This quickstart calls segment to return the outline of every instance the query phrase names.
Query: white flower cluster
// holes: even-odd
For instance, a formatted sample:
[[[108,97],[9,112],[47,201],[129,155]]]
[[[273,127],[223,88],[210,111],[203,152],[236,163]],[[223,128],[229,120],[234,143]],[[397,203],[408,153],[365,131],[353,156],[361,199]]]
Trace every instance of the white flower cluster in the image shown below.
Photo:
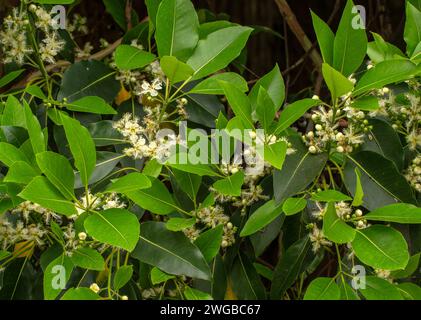
[[[88,210],[105,210],[113,208],[124,208],[128,205],[121,200],[117,193],[103,194],[92,194],[89,190],[88,193],[84,195],[80,198],[81,207],[77,206],[78,215],[72,216],[70,218],[76,219],[78,216]]]
[[[303,136],[303,140],[309,148],[309,152],[314,154],[326,151],[330,148],[336,148],[336,151],[342,153],[351,153],[353,150],[364,142],[364,134],[371,129],[368,122],[365,118],[366,116],[363,111],[359,111],[346,104],[345,107],[334,112],[332,109],[326,110],[326,108],[321,106],[311,114],[311,118],[315,124],[315,131],[310,131],[305,135]]]
[[[410,166],[407,170],[405,177],[407,180],[415,190],[419,193],[421,193],[421,155],[417,155]]]
[[[331,246],[332,244],[333,243],[326,239],[322,230],[318,228],[316,224],[311,224],[310,227],[311,231],[309,235],[310,240],[312,244],[312,249],[315,253],[325,246]]]
[[[61,38],[57,30],[56,20],[52,18],[50,13],[40,6],[32,5],[28,8],[33,14],[35,18],[35,26],[41,30],[44,35],[44,39],[40,42],[39,47],[39,51],[42,61],[52,64],[56,62],[55,57],[64,49],[65,43]]]
[[[364,229],[370,226],[367,222],[363,217],[363,212],[359,209],[354,209],[349,203],[342,201],[335,203],[335,209],[338,217],[346,222],[351,222],[355,225],[357,229]],[[316,201],[316,205],[318,209],[312,212],[312,216],[318,220],[323,220],[323,218],[326,213],[327,209],[327,205],[323,205]]]
[[[26,222],[28,222],[30,218],[31,214],[41,216],[44,220],[46,224],[50,224],[49,223],[51,219],[53,219],[60,223],[60,216],[55,213],[52,211],[43,207],[38,204],[29,201],[25,201],[21,203],[18,206],[10,211],[13,214],[22,214],[23,217]]]
[[[75,54],[77,59],[88,59],[91,55],[92,52],[94,48],[89,41],[84,44],[84,46],[82,49],[78,47],[74,50],[76,50]]]
[[[0,246],[4,251],[10,246],[18,243],[23,241],[34,242],[37,246],[42,247],[45,243],[44,238],[48,231],[40,224],[31,224],[27,225],[22,221],[18,220],[15,224],[5,220],[0,220]]]
[[[421,98],[414,93],[406,93],[397,97],[391,90],[387,89],[388,90],[380,90],[377,94],[381,97],[380,102],[380,108],[370,114],[373,116],[380,116],[387,117],[392,123],[394,129],[403,134],[404,134],[411,150],[415,150],[421,147]],[[419,83],[411,83],[415,87],[414,92],[419,92]]]
[[[64,227],[64,229],[63,236],[65,241],[64,250],[65,254],[70,257],[73,255],[73,252],[82,246],[81,239],[76,235],[76,231],[73,224],[71,223]]]
[[[27,29],[29,24],[29,20],[26,11],[21,12],[16,8],[14,8],[11,15],[5,18],[3,24],[3,30],[0,31],[0,43],[2,47],[4,56],[4,63],[8,63],[15,62],[21,66],[25,61],[25,56],[30,55],[33,51],[29,44],[29,40],[27,34]]]
[[[113,127],[121,133],[127,140],[131,147],[125,149],[124,152],[127,156],[137,159],[145,158],[153,158],[163,162],[171,155],[180,139],[174,134],[170,134],[164,137],[156,138],[156,133],[159,128],[158,121],[154,120],[157,115],[155,110],[159,110],[159,108],[145,108],[147,114],[143,120],[145,126],[141,126],[137,117],[134,117],[130,114],[126,114],[118,121],[113,124]]]
[[[78,14],[74,14],[72,18],[73,18],[67,25],[66,27],[67,31],[71,34],[76,32],[81,34],[84,35],[88,35],[87,19],[86,17],[82,17],[82,16]]]
[[[223,238],[221,244],[222,247],[225,248],[234,244],[235,242],[235,235],[237,228],[230,221],[230,217],[224,214],[224,210],[220,205],[215,205],[200,209],[196,214],[197,222],[204,225],[209,228],[214,228],[220,225],[223,225]],[[188,228],[183,230],[186,236],[192,241],[196,240],[200,234],[200,230],[195,226]]]

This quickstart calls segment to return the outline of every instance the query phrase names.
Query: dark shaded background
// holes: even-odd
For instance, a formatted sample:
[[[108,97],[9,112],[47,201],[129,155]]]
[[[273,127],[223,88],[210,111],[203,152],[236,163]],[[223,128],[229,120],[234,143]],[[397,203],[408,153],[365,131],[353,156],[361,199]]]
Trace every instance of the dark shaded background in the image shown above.
[[[227,13],[233,22],[245,25],[261,25],[272,29],[282,35],[283,39],[268,33],[260,33],[252,37],[248,46],[249,53],[247,65],[249,69],[245,74],[251,82],[271,69],[277,62],[283,71],[290,91],[295,93],[305,90],[313,90],[315,79],[314,65],[308,57],[302,63],[295,65],[306,54],[300,44],[288,28],[277,7],[274,0],[192,0],[197,8],[205,8],[217,13]],[[404,6],[406,0],[355,0],[355,3],[365,6],[367,11],[368,30],[379,33],[387,40],[403,48]],[[310,39],[314,41],[315,37],[312,27],[310,12],[310,8],[331,25],[335,31],[346,0],[290,0],[288,2],[295,14],[299,22]],[[83,0],[76,10],[88,18],[91,35],[85,39],[78,39],[82,45],[84,41],[90,41],[95,45],[101,37],[107,38],[110,42],[120,37],[122,33],[115,24],[112,19],[106,12],[101,0]],[[141,20],[147,15],[144,0],[133,0],[133,4]],[[19,2],[18,0],[0,0],[0,19],[5,13],[9,7]]]

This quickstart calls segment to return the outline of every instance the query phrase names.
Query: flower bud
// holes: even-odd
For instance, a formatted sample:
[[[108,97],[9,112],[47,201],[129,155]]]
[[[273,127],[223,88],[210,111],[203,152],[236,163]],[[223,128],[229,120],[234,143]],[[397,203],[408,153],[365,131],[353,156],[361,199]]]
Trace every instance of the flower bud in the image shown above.
[[[83,241],[86,240],[87,236],[88,235],[84,232],[80,232],[78,235],[79,240]]]
[[[90,290],[91,290],[96,293],[98,293],[100,291],[100,287],[95,283],[92,283],[90,286]]]

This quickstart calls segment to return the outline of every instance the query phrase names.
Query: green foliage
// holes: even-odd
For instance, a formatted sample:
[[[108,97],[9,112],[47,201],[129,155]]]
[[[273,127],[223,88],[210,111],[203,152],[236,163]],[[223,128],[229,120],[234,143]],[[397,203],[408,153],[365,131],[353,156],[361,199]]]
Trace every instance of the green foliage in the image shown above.
[[[247,41],[265,32],[278,39],[284,35],[261,26],[242,26],[229,21],[227,16],[196,9],[190,0],[145,0],[148,17],[140,17],[129,1],[105,1],[101,3],[120,28],[106,36],[113,44],[89,56],[74,46],[87,38],[75,27],[58,31],[47,26],[41,31],[38,10],[48,11],[52,4],[79,6],[80,0],[40,0],[18,6],[24,25],[18,28],[27,50],[20,58],[7,21],[1,27],[5,74],[0,81],[0,299],[94,300],[161,299],[209,300],[231,299],[316,300],[421,300],[419,281],[421,200],[420,107],[421,20],[420,1],[406,1],[405,50],[388,42],[379,34],[371,33],[369,42],[365,28],[355,27],[363,22],[352,1],[347,1],[336,32],[312,11],[311,16],[323,63],[315,68],[320,97],[311,93],[312,87],[294,93],[289,69],[281,71],[282,61],[259,79],[248,66]],[[59,48],[44,52],[50,36],[54,36]],[[366,273],[359,279],[358,269]]]

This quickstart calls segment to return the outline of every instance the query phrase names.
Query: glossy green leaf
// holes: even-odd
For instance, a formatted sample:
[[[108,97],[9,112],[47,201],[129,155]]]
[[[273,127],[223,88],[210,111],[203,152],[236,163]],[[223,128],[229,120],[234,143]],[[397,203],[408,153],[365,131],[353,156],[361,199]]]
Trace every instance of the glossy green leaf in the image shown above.
[[[186,61],[191,55],[198,42],[199,38],[198,30],[199,26],[198,18],[192,2],[188,0],[163,0],[160,5],[157,13],[156,22],[156,34],[155,36],[160,57],[167,56],[174,56],[182,61]]]
[[[223,195],[232,196],[240,196],[241,194],[241,189],[244,182],[244,172],[240,171],[223,179],[217,181],[213,184],[213,188]]]
[[[364,216],[365,219],[375,221],[382,221],[399,223],[406,224],[421,224],[421,208],[414,205],[401,203],[396,203],[398,204],[394,204],[379,208],[371,212]]]
[[[152,184],[149,178],[145,175],[141,173],[134,172],[126,175],[122,177],[112,181],[112,183],[107,187],[105,192],[125,193],[142,189],[146,189],[151,188]]]
[[[228,82],[236,87],[242,92],[248,92],[248,86],[246,80],[241,76],[235,73],[231,72],[225,72],[223,73],[219,73],[212,76],[202,81],[198,84],[192,89],[191,89],[189,93],[201,94],[216,95],[223,95],[224,91],[219,82],[222,81]]]
[[[58,190],[44,177],[39,176],[34,178],[19,194],[19,196],[26,200],[28,200],[41,205],[46,208],[50,209],[55,212],[63,214],[67,216],[75,215],[77,211],[74,204],[66,199],[59,190]]]
[[[355,229],[348,225],[343,220],[338,217],[335,207],[334,203],[330,202],[327,206],[327,209],[324,215],[323,220],[323,232],[326,238],[338,244],[344,244],[352,241],[355,237]]]
[[[72,252],[71,260],[74,265],[80,267],[84,269],[100,271],[104,270],[105,266],[105,262],[103,258],[99,252],[91,248],[86,247],[82,247],[77,249]]]
[[[191,67],[183,62],[179,61],[176,57],[172,56],[165,56],[161,58],[160,63],[161,68],[169,80],[174,84],[186,80],[193,75],[194,71]]]
[[[171,218],[166,222],[166,226],[168,230],[173,231],[181,231],[185,229],[189,228],[195,225],[197,219],[193,218],[188,219],[184,218],[178,218],[174,217],[176,218]]]
[[[132,213],[124,209],[118,209],[114,208],[92,214],[83,223],[88,234],[98,241],[118,247],[119,247],[128,251],[132,251],[135,247],[139,238],[139,223],[137,217]]]
[[[133,272],[133,266],[131,265],[125,265],[118,268],[114,275],[113,282],[113,286],[115,290],[119,290],[125,286],[130,280],[132,278]]]
[[[324,79],[331,93],[333,101],[336,101],[340,97],[344,95],[348,94],[354,89],[354,84],[347,78],[328,64],[324,62],[322,66],[322,71]]]
[[[36,155],[36,160],[38,165],[41,170],[46,176],[51,183],[61,192],[64,197],[70,200],[75,199],[74,188],[74,173],[72,168],[68,160],[63,156],[54,152],[46,151]]]
[[[402,297],[397,287],[386,280],[375,276],[367,276],[365,280],[365,284],[366,288],[364,289],[362,288],[359,290],[364,297],[368,300],[402,300]]]
[[[89,131],[76,120],[66,116],[62,115],[62,120],[65,132],[69,145],[71,151],[74,158],[75,167],[79,170],[82,182],[84,185],[88,185],[90,177],[96,165],[96,154],[95,145],[89,133]]]
[[[187,60],[187,64],[191,66],[195,71],[193,79],[199,79],[224,68],[237,57],[239,56],[247,41],[252,29],[247,27],[235,26],[216,31],[208,35],[208,37],[199,41],[191,57]]]
[[[335,202],[346,201],[350,201],[353,199],[352,198],[338,191],[334,190],[326,190],[318,192],[311,197],[311,200],[321,202]]]
[[[307,203],[306,199],[302,198],[290,198],[286,199],[282,206],[282,209],[286,216],[290,216],[298,213],[305,209],[307,205]]]
[[[324,62],[333,65],[333,54],[335,34],[333,33],[328,24],[318,17],[315,13],[311,11],[313,25],[317,38]]]
[[[174,232],[167,230],[165,224],[160,222],[146,222],[141,225],[140,239],[138,244],[131,256],[141,261],[157,267],[163,271],[170,274],[187,276],[200,279],[210,280],[210,270],[203,256],[198,248],[190,242],[186,236],[180,232]]]
[[[85,300],[99,300],[100,296],[96,293],[91,290],[91,289],[83,287],[78,287],[80,288],[71,288],[68,290],[66,292],[61,298],[60,300],[78,300],[76,301]]]
[[[249,218],[243,228],[240,234],[241,238],[242,237],[248,236],[255,233],[263,228],[279,216],[282,212],[282,205],[277,205],[274,200],[270,200],[256,210]]]
[[[333,278],[329,278],[319,277],[312,281],[308,287],[304,296],[304,300],[340,300],[340,290],[338,286]]]
[[[193,243],[199,248],[203,255],[206,261],[209,262],[217,255],[220,249],[223,235],[224,231],[223,225],[219,225],[214,228],[212,228],[200,234],[198,238]]]
[[[355,238],[352,242],[352,246],[356,256],[364,263],[375,268],[381,269],[392,270],[405,269],[409,259],[408,246],[401,233],[390,227],[379,225],[374,225],[370,227],[362,230],[357,230]]]
[[[117,47],[115,54],[115,61],[116,65],[119,69],[126,70],[130,70],[143,68],[151,63],[156,59],[155,55],[149,52],[145,51],[133,46],[123,44]]]
[[[96,96],[87,96],[72,102],[65,105],[67,109],[72,111],[81,112],[100,114],[115,114],[117,113],[110,105],[106,103],[104,99]]]
[[[43,284],[44,295],[44,299],[49,300],[55,300],[62,290],[65,289],[66,285],[69,280],[74,267],[72,262],[69,257],[63,254],[49,263],[44,273]]]
[[[202,291],[186,286],[183,293],[187,301],[188,300],[213,300],[212,296]]]

